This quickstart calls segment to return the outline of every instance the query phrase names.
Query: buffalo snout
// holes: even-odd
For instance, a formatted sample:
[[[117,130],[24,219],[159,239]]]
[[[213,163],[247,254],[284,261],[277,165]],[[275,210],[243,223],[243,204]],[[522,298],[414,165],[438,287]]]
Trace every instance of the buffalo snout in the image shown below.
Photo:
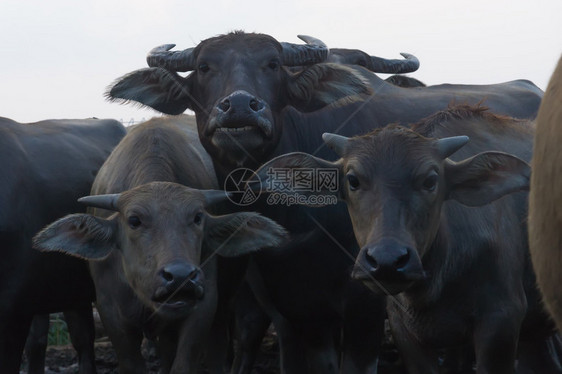
[[[377,281],[382,283],[389,282],[395,284],[396,282],[408,284],[414,281],[425,278],[425,273],[417,252],[413,247],[404,244],[392,238],[385,238],[375,243],[370,244],[363,248],[357,260],[353,273],[353,277],[365,281]]]
[[[204,295],[204,276],[202,270],[195,265],[185,262],[173,262],[163,267],[158,273],[160,286],[156,289],[153,300],[160,303],[180,303],[184,301],[196,300],[201,299]]]
[[[234,92],[228,96],[219,101],[217,107],[218,111],[227,114],[247,114],[256,113],[262,111],[266,106],[264,102],[253,95],[243,90],[239,90]]]

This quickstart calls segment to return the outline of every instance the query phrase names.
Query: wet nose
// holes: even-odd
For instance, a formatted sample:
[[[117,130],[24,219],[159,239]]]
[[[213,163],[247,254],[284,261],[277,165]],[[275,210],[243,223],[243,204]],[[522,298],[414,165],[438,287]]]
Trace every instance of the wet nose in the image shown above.
[[[245,91],[237,91],[222,99],[217,106],[218,110],[225,113],[246,112],[258,112],[264,109],[265,105],[263,101],[257,98],[249,93]]]
[[[370,272],[374,274],[379,273],[401,271],[406,267],[410,259],[412,250],[406,247],[401,247],[390,250],[376,247],[370,248],[365,252],[365,262],[370,268]]]
[[[386,238],[363,248],[358,263],[363,273],[366,273],[375,278],[381,280],[395,280],[418,279],[423,276],[424,273],[422,264],[416,250],[412,247],[408,245],[391,238]]]
[[[202,279],[202,274],[201,270],[197,267],[191,264],[183,262],[176,262],[167,265],[160,271],[160,275],[163,280],[166,287],[169,288],[180,288],[184,286],[189,282],[196,283],[200,283]]]

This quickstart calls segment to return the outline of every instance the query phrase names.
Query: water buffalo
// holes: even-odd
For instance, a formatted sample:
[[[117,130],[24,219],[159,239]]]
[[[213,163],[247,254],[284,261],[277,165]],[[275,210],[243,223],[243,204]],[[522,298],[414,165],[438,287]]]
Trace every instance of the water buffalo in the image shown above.
[[[107,93],[112,100],[132,100],[166,113],[180,113],[188,108],[195,111],[201,142],[212,158],[221,185],[233,170],[242,167],[255,169],[274,156],[293,151],[314,152],[321,157],[334,158],[321,144],[320,136],[325,130],[352,136],[394,122],[410,123],[446,107],[452,101],[477,103],[483,100],[496,111],[519,117],[534,117],[543,93],[529,81],[517,81],[488,86],[445,85],[418,89],[395,87],[362,67],[322,62],[328,54],[327,48],[316,45],[307,48],[280,43],[268,35],[236,32],[204,40],[194,48],[181,51],[170,51],[173,44],[155,48],[147,58],[150,67],[133,72],[119,79]],[[296,206],[289,207],[273,206],[264,203],[255,208],[291,231],[291,241],[282,250],[256,254],[255,258],[260,277],[253,277],[261,283],[260,304],[274,308],[284,320],[275,324],[280,331],[282,355],[285,370],[294,372],[315,371],[325,373],[341,371],[348,373],[374,370],[382,327],[382,300],[375,298],[361,283],[348,279],[358,249],[345,207],[340,203],[323,212]],[[380,315],[380,322],[365,326],[365,315]],[[302,66],[296,74],[289,71],[290,66]],[[186,78],[176,73],[182,71],[193,71]]]
[[[75,200],[89,191],[98,170],[113,148],[124,135],[125,129],[118,121],[93,119],[79,120],[49,120],[26,124],[16,122],[7,118],[0,118],[0,155],[3,177],[0,182],[0,248],[3,258],[0,268],[0,373],[18,373],[25,342],[34,315],[66,310],[83,310],[82,316],[86,321],[90,320],[90,327],[81,333],[89,341],[82,351],[80,363],[84,373],[94,371],[93,352],[93,325],[91,321],[91,303],[95,297],[86,262],[55,254],[42,254],[33,250],[31,244],[32,236],[45,225],[64,215],[82,209]]]
[[[394,85],[401,87],[427,87],[424,83],[414,78],[399,74],[413,72],[418,69],[420,64],[418,59],[414,55],[406,53],[400,53],[405,59],[401,60],[393,59],[387,59],[376,56],[369,56],[366,52],[355,49],[331,48],[325,62],[330,62],[348,65],[355,65],[363,67],[375,73],[382,73],[395,74],[385,79],[385,81]],[[308,43],[319,45],[325,45],[321,40],[305,35],[297,35],[300,39]],[[298,72],[300,68],[292,68],[292,72]],[[379,81],[375,80],[372,82],[376,83]]]
[[[323,139],[341,158],[333,163],[301,152],[282,155],[265,164],[257,173],[267,185],[276,186],[274,169],[338,169],[339,189],[320,193],[332,193],[347,204],[360,250],[352,274],[376,292],[392,295],[388,303],[388,313],[394,340],[410,373],[439,373],[437,350],[469,344],[474,346],[477,373],[513,373],[519,336],[519,368],[524,372],[547,373],[562,372],[556,357],[550,358],[548,347],[553,342],[552,327],[541,308],[529,260],[526,225],[527,195],[524,191],[529,188],[530,168],[526,162],[531,158],[534,127],[532,122],[494,115],[481,108],[458,106],[436,114],[408,128],[391,125],[364,135],[351,138],[325,133]]]
[[[432,88],[427,93],[431,95],[437,93],[455,95],[455,100],[461,102],[472,102],[471,95],[480,92],[481,97],[491,109],[499,113],[511,115],[520,118],[535,118],[537,106],[536,95],[542,96],[542,92],[533,84],[528,81],[519,80],[498,85],[479,86],[469,85],[451,85],[447,84],[428,86]],[[386,92],[387,87],[377,75],[371,73],[383,73],[394,74],[383,81],[402,88],[427,87],[424,83],[414,78],[398,74],[413,72],[419,68],[420,62],[415,56],[407,53],[400,53],[405,59],[387,59],[376,56],[371,56],[365,52],[357,49],[330,48],[326,61],[360,67],[363,76],[368,80],[375,91]],[[519,110],[514,111],[515,107],[505,106],[505,98],[501,98],[502,93],[511,95],[512,99],[525,106]],[[301,39],[309,43],[321,44],[321,40],[305,35],[298,35]],[[465,100],[461,95],[467,95]]]
[[[255,213],[211,214],[217,203],[226,199],[225,191],[216,191],[217,183],[209,158],[199,143],[196,132],[183,117],[156,118],[133,128],[115,149],[101,168],[92,188],[92,195],[81,200],[95,209],[93,214],[75,214],[63,218],[44,229],[34,240],[35,246],[45,251],[59,251],[90,260],[90,268],[96,289],[96,304],[105,327],[118,355],[120,373],[142,373],[146,370],[140,347],[144,335],[156,341],[163,373],[183,373],[196,371],[209,336],[217,303],[217,256],[233,257],[279,244],[285,231],[272,221]]]
[[[561,218],[559,202],[561,198],[562,188],[562,174],[560,170],[562,159],[562,151],[560,147],[562,132],[562,58],[551,79],[542,102],[537,119],[537,125],[532,164],[532,173],[529,203],[529,238],[532,260],[538,284],[544,298],[544,302],[548,310],[554,319],[559,330],[562,328],[562,295],[559,288],[562,283],[560,268],[560,254],[562,250]]]

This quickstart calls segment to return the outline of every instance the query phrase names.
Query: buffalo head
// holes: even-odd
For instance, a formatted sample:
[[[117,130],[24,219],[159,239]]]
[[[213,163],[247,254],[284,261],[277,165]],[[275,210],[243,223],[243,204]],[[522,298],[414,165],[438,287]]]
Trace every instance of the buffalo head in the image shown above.
[[[147,58],[150,68],[138,70],[118,79],[106,95],[113,100],[134,101],[168,114],[178,114],[189,108],[195,112],[201,141],[208,152],[222,164],[234,166],[257,164],[274,149],[281,135],[283,118],[282,112],[285,107],[291,106],[303,111],[315,110],[332,103],[357,100],[360,94],[371,94],[371,87],[360,74],[351,68],[343,65],[322,63],[328,56],[328,48],[317,40],[306,45],[282,43],[267,35],[236,32],[204,40],[197,47],[179,51],[171,51],[172,45],[157,47],[150,52]],[[289,70],[290,66],[300,66],[299,71],[294,73]],[[177,73],[191,71],[185,79]]]
[[[178,184],[165,182],[152,182],[118,194],[89,196],[80,200],[93,207],[116,211],[113,215],[106,219],[87,214],[76,214],[67,216],[49,225],[34,238],[35,247],[44,251],[59,251],[89,260],[102,260],[116,250],[120,253],[127,282],[144,304],[161,315],[172,317],[184,316],[201,299],[205,297],[205,265],[216,255],[231,257],[246,254],[265,247],[276,246],[281,242],[285,232],[281,227],[272,221],[255,213],[248,212],[217,216],[208,213],[207,209],[226,198],[225,192],[208,190],[204,191],[192,189]]]
[[[289,169],[338,169],[339,187],[338,192],[322,191],[318,193],[334,193],[347,204],[357,242],[361,247],[352,276],[372,286],[378,285],[385,293],[393,294],[403,291],[411,284],[426,277],[423,265],[424,256],[435,241],[441,222],[441,207],[446,200],[454,200],[468,206],[480,206],[491,202],[511,192],[527,189],[529,184],[530,168],[525,162],[514,156],[499,152],[485,152],[459,162],[454,162],[448,158],[469,140],[466,136],[438,139],[424,137],[411,130],[398,126],[390,126],[363,136],[348,138],[333,134],[323,134],[323,140],[342,157],[334,163],[303,153],[293,153],[277,157],[266,164],[257,173],[265,182],[274,174],[266,172],[272,168]]]

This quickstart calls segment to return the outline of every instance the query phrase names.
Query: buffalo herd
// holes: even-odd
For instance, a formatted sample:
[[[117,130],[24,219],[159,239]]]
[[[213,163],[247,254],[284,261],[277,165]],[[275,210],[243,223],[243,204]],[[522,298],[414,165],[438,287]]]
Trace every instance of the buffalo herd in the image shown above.
[[[0,373],[18,374],[25,346],[31,374],[42,374],[48,313],[64,311],[78,356],[80,374],[96,373],[92,305],[96,307],[116,353],[121,374],[149,372],[140,348],[144,340],[154,342],[162,373],[252,373],[264,332],[273,325],[278,341],[281,373],[355,374],[386,372],[382,342],[390,340],[400,354],[394,372],[421,373],[562,373],[562,342],[557,330],[562,324],[562,233],[562,150],[560,146],[562,119],[562,61],[553,76],[545,93],[527,79],[488,85],[426,84],[403,74],[418,70],[418,58],[403,52],[404,59],[386,59],[350,49],[329,49],[320,39],[299,35],[305,44],[281,43],[269,35],[237,31],[204,40],[194,47],[175,51],[173,43],[155,47],[147,55],[148,66],[119,77],[105,93],[110,101],[144,105],[166,114],[127,129],[115,120],[49,120],[26,125],[0,117],[0,158],[4,177],[0,179],[0,246],[3,256],[0,275]],[[384,81],[379,73],[395,74]]]

